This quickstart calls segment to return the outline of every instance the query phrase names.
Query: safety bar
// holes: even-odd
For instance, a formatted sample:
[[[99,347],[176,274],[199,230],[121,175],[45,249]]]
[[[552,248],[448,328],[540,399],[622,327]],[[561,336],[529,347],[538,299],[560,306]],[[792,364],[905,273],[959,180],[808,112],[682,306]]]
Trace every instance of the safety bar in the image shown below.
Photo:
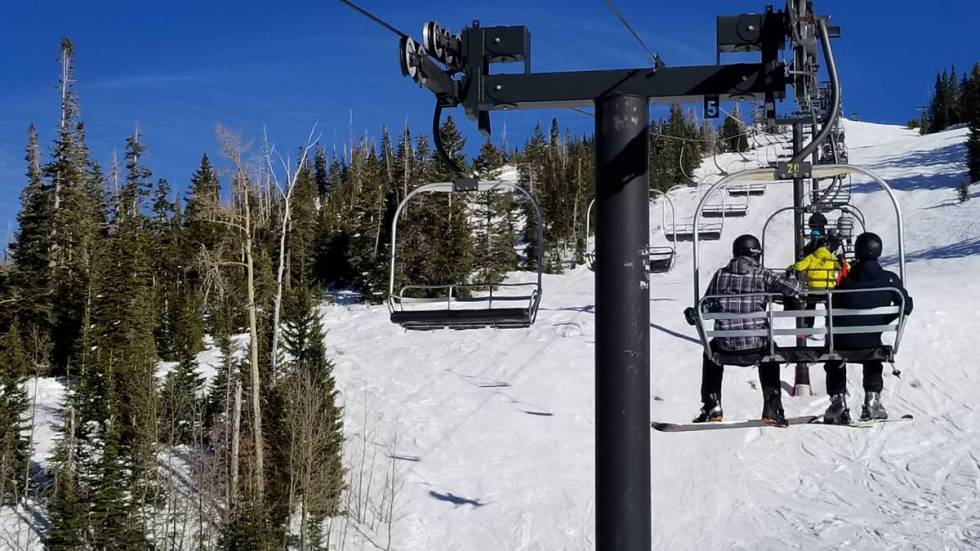
[[[697,315],[696,324],[703,348],[711,356],[710,338],[755,337],[766,337],[770,356],[775,356],[776,350],[775,336],[803,337],[813,335],[827,335],[828,354],[833,355],[835,351],[834,335],[894,332],[896,336],[892,349],[896,355],[899,350],[906,322],[904,293],[894,287],[879,287],[865,289],[844,289],[810,290],[806,296],[822,296],[826,298],[819,303],[825,305],[826,310],[784,310],[778,311],[773,309],[774,299],[783,296],[777,293],[748,293],[736,295],[708,295],[698,301],[696,311]],[[886,291],[892,293],[897,297],[898,305],[862,309],[848,308],[833,308],[833,296],[844,294],[863,294]],[[759,298],[764,299],[765,309],[757,312],[741,313],[705,311],[705,301]],[[850,326],[834,327],[834,316],[866,317],[896,314],[895,324]],[[733,330],[719,329],[705,330],[704,321],[765,320],[766,328]],[[800,328],[774,328],[773,320],[779,318],[813,318],[824,317],[827,321],[826,327]]]

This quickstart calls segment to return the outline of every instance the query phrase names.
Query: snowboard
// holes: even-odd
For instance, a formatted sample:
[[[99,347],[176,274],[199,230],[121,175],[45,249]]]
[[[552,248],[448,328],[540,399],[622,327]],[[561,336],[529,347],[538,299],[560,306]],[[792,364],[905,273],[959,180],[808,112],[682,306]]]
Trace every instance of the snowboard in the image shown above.
[[[783,428],[785,427],[777,427],[763,423],[761,419],[756,419],[752,420],[711,422],[699,423],[680,423],[652,422],[651,427],[656,430],[663,432],[693,432],[702,431],[760,427]],[[821,416],[807,415],[787,419],[790,425],[799,425],[811,423]]]
[[[813,420],[809,423],[814,424],[818,424],[822,426],[841,426],[857,428],[870,428],[884,423],[910,421],[914,418],[912,414],[905,414],[900,417],[894,417],[886,419],[876,420],[865,420],[867,421],[856,420],[844,425],[827,425],[822,422],[822,416],[815,416]]]
[[[759,419],[752,420],[697,423],[680,423],[652,422],[650,427],[661,432],[692,432],[716,430],[763,427],[776,428],[786,428],[765,424]],[[808,415],[789,418],[787,420],[790,426],[797,425],[813,425],[835,427],[870,428],[884,423],[908,421],[913,419],[912,414],[906,414],[900,417],[881,420],[855,421],[849,424],[841,425],[827,425],[822,422],[822,415]]]

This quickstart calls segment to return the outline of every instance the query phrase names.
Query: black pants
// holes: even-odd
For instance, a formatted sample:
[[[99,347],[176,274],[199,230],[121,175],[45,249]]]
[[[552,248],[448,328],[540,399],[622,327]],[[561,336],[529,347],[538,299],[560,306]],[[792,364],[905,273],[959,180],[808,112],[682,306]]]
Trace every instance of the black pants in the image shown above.
[[[703,358],[702,371],[701,394],[702,402],[705,402],[708,394],[717,394],[720,400],[721,394],[724,366],[717,364],[709,357],[706,354]],[[776,388],[780,388],[779,364],[771,362],[764,362],[759,365],[759,378],[763,390]]]
[[[827,361],[824,367],[826,375],[826,385],[828,395],[840,394],[846,392],[846,363],[842,361]],[[866,361],[861,363],[863,367],[863,387],[866,392],[881,392],[883,389],[883,364],[879,361]]]

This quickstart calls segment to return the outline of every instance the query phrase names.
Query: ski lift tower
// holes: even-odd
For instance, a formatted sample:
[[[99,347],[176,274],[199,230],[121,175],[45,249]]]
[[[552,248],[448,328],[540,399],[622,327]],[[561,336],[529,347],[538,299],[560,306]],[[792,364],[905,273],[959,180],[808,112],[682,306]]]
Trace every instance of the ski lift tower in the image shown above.
[[[775,123],[775,101],[784,99],[788,70],[778,57],[790,37],[797,16],[768,7],[761,13],[717,17],[717,65],[668,67],[660,61],[653,66],[625,69],[534,73],[531,68],[531,34],[525,26],[482,26],[477,20],[457,34],[432,21],[424,24],[421,43],[345,0],[340,0],[399,36],[398,60],[403,74],[433,93],[437,109],[461,107],[485,136],[491,133],[490,112],[558,108],[595,108],[595,128],[597,239],[596,302],[596,481],[596,548],[610,551],[651,550],[650,355],[649,278],[646,266],[649,243],[649,130],[649,104],[703,102],[705,118],[718,118],[721,101],[750,99],[764,103],[768,121]],[[757,63],[720,64],[722,53],[760,53]],[[479,183],[468,174],[457,173],[452,184],[456,192],[476,191]],[[777,166],[777,178],[808,170],[809,164],[797,160]],[[505,63],[523,63],[522,73],[493,74],[490,67]],[[798,52],[815,48],[815,42],[793,47]],[[795,0],[787,2],[796,11]],[[799,2],[807,9],[811,2]]]

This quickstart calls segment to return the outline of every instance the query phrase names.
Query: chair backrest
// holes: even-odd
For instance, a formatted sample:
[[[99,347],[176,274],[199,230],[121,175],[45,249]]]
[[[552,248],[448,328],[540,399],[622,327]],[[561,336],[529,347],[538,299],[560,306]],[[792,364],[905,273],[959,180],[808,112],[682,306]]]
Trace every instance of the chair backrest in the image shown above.
[[[808,293],[808,297],[820,297],[826,309],[822,311],[801,309],[777,310],[773,307],[781,296],[773,293],[746,293],[744,297],[764,297],[766,305],[764,310],[749,313],[715,312],[708,311],[705,307],[715,299],[732,297],[725,295],[704,296],[698,303],[696,323],[705,351],[711,353],[710,338],[763,337],[769,344],[770,356],[775,356],[778,337],[791,337],[795,340],[815,335],[825,335],[826,353],[821,359],[838,359],[835,337],[842,335],[896,333],[895,341],[891,348],[894,353],[898,352],[905,324],[904,305],[904,294],[898,289],[891,286],[865,289],[841,289],[813,290]],[[861,309],[833,307],[833,296],[845,294],[863,294],[889,292],[893,294],[897,305]],[[764,320],[764,328],[750,329],[707,329],[704,322],[721,320],[750,322]],[[777,320],[808,318],[825,317],[828,323],[823,327],[797,327],[795,322],[791,328],[776,324]],[[834,326],[834,319],[846,316],[850,322],[845,326]],[[893,321],[884,324],[879,323],[882,316],[894,317]],[[866,324],[854,323],[866,319]],[[790,346],[781,349],[794,348]]]

